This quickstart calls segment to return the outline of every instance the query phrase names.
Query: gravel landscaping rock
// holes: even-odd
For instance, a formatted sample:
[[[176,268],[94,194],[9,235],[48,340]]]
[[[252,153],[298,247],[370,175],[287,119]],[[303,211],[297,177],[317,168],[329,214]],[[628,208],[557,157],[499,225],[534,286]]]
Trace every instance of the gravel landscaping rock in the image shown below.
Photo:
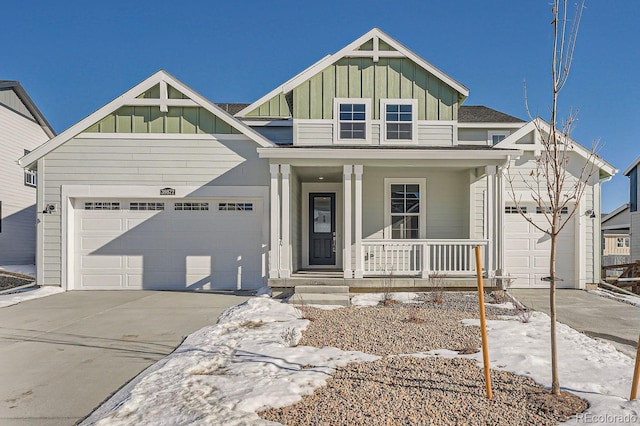
[[[555,398],[529,378],[502,371],[492,371],[493,401],[486,398],[482,369],[477,367],[474,360],[462,359],[399,357],[386,357],[376,362],[353,363],[337,370],[333,378],[327,381],[327,386],[318,389],[313,395],[304,397],[301,403],[278,409],[273,409],[260,413],[262,418],[288,425],[510,425],[554,425],[587,408],[587,403],[579,398],[567,393]]]
[[[478,318],[477,294],[445,292],[435,298],[429,293],[421,295],[410,304],[369,307],[351,307],[333,310],[321,310],[306,306],[301,307],[304,317],[311,320],[298,344],[317,347],[331,346],[350,351],[359,351],[382,356],[380,360],[373,362],[354,363],[338,369],[325,387],[320,388],[297,404],[260,413],[263,418],[289,425],[350,425],[354,424],[383,425],[431,424],[436,425],[551,425],[565,420],[589,407],[585,401],[570,393],[556,397],[529,378],[502,371],[492,370],[493,400],[486,400],[483,370],[477,367],[477,361],[463,358],[396,356],[438,349],[449,349],[466,353],[477,351],[481,342],[479,328],[462,325],[461,319]],[[488,318],[513,314],[512,310],[489,305],[485,306]]]
[[[9,289],[21,286],[32,283],[35,280],[31,279],[27,279],[11,275],[0,274],[0,291],[9,290]]]

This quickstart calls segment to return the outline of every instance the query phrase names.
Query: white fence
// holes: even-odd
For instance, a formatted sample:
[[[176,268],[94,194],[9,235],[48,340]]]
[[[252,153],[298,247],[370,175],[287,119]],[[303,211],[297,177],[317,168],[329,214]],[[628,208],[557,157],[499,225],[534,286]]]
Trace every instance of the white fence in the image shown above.
[[[363,271],[363,276],[379,276],[386,275],[409,276],[417,275],[426,278],[435,273],[456,276],[468,276],[475,275],[476,271],[474,247],[479,246],[483,247],[484,270],[486,270],[486,261],[487,257],[486,248],[488,244],[488,240],[471,240],[453,239],[395,240],[367,239],[362,241]]]

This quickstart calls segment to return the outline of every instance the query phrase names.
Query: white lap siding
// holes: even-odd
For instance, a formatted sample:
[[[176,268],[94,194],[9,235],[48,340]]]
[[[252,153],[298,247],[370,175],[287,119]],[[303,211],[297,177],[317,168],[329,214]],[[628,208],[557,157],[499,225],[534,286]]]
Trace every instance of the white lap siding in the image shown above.
[[[41,285],[61,285],[62,243],[61,210],[67,206],[62,205],[61,190],[62,185],[159,186],[210,186],[214,187],[235,186],[269,186],[268,162],[257,157],[255,143],[238,136],[222,135],[217,139],[209,135],[187,136],[176,135],[174,139],[166,135],[156,138],[152,134],[147,138],[130,138],[122,137],[110,139],[102,137],[84,137],[80,135],[50,153],[39,162],[44,192],[42,204],[54,203],[59,207],[53,214],[40,214],[42,221],[43,249],[42,276],[38,278]]]

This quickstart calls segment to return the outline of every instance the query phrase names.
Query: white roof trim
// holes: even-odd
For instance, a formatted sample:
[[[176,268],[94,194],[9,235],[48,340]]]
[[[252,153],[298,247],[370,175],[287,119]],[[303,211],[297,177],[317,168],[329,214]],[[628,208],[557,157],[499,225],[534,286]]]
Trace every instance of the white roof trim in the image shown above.
[[[293,148],[276,147],[272,148],[258,148],[259,158],[290,159],[306,159],[322,158],[357,159],[361,160],[370,159],[415,159],[438,160],[503,160],[511,156],[521,155],[523,151],[513,150],[497,150],[481,149],[477,150],[419,149],[400,149],[360,148],[346,149],[326,147],[315,147]]]
[[[627,176],[630,174],[634,167],[636,167],[639,163],[640,165],[640,157],[638,157],[623,173],[623,175]]]
[[[368,51],[357,51],[356,49],[371,39],[382,39],[403,56],[410,59],[447,84],[467,98],[469,94],[469,89],[443,72],[379,29],[375,27],[337,52],[326,56],[266,95],[256,101],[236,114],[241,117],[258,107],[281,92],[286,93],[292,90],[297,86],[339,60],[350,55],[361,56]],[[386,52],[390,56],[399,57],[394,52],[372,51],[372,55],[379,54],[383,57]]]
[[[457,124],[458,128],[463,128],[486,129],[518,129],[522,127],[527,124],[524,122],[516,122],[518,123],[510,122],[462,122],[458,121]]]
[[[537,132],[538,127],[547,132],[550,130],[550,125],[545,121],[539,118],[535,118],[518,130],[510,135],[493,147],[498,148],[515,148],[528,151],[540,152],[544,149],[537,135],[533,144],[517,144],[518,141],[530,132]],[[612,176],[619,171],[609,163],[598,157],[594,157],[593,160],[595,165],[600,169]],[[573,151],[582,156],[583,158],[588,159],[591,152],[574,140],[570,138],[573,149]]]
[[[273,143],[225,111],[179,81],[164,70],[160,70],[151,76],[88,116],[25,156],[18,160],[18,164],[23,167],[30,165],[76,136],[109,114],[124,106],[137,102],[137,96],[161,82],[167,83],[187,96],[198,105],[206,109],[223,121],[238,130],[243,134],[263,147],[272,147]],[[173,137],[179,137],[178,133]]]

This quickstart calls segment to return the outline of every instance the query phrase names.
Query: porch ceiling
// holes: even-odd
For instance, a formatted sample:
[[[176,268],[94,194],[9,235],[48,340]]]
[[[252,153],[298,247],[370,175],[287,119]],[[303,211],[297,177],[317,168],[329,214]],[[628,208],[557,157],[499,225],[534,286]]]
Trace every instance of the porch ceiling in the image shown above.
[[[343,176],[343,168],[340,166],[325,166],[321,167],[301,166],[294,166],[293,169],[301,181],[306,182],[342,182]]]

